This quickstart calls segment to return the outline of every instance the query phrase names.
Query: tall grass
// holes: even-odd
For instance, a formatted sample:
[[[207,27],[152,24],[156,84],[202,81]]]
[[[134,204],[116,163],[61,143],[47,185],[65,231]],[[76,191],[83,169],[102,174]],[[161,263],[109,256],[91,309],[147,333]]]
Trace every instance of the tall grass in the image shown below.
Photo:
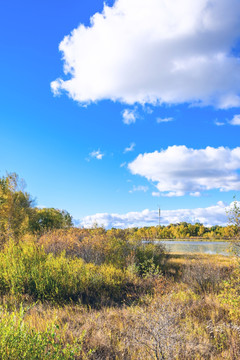
[[[12,242],[0,253],[0,295],[8,294],[17,295],[26,294],[32,297],[34,301],[37,300],[61,303],[70,301],[79,302],[93,306],[108,305],[116,303],[122,303],[126,298],[139,297],[142,293],[151,288],[146,286],[135,274],[126,269],[115,268],[112,264],[105,264],[97,265],[90,263],[85,263],[83,259],[67,257],[64,253],[56,256],[50,253],[46,253],[43,248],[33,243],[26,243],[22,242],[17,245]]]

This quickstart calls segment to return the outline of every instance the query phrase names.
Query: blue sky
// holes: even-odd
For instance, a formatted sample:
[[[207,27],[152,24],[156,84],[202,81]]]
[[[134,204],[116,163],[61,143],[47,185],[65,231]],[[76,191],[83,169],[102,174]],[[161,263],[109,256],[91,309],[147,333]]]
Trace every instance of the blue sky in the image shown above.
[[[209,0],[172,0],[167,6],[164,0],[128,0],[108,1],[104,8],[103,1],[21,1],[1,2],[0,8],[1,42],[0,171],[0,177],[7,172],[15,172],[25,179],[28,191],[35,197],[39,206],[60,208],[68,211],[85,227],[95,221],[106,226],[128,226],[157,223],[157,206],[162,208],[163,223],[179,221],[201,221],[208,225],[226,222],[225,208],[240,191],[240,156],[239,141],[240,119],[240,99],[239,24],[240,6],[237,0],[215,0],[210,7]]]

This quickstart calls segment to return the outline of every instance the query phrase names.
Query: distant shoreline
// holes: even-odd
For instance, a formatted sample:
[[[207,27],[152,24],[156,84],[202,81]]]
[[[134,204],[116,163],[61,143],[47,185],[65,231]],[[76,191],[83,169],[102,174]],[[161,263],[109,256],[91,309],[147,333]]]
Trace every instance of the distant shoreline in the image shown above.
[[[146,241],[160,241],[158,242],[165,241],[171,241],[175,242],[178,241],[182,241],[189,242],[187,241],[196,242],[225,242],[229,243],[235,241],[235,239],[234,238],[230,239],[224,239],[218,238],[220,239],[204,238],[198,238],[194,237],[196,238],[178,238],[170,239],[172,238],[156,239],[144,238],[141,240]]]

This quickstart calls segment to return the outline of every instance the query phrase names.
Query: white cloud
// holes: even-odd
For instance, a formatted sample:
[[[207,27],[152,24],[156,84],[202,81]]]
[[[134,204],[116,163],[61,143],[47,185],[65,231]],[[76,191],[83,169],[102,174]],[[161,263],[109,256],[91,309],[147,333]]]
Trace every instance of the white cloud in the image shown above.
[[[236,53],[231,50],[240,36],[239,18],[240,14],[240,0],[116,0],[112,7],[105,5],[102,13],[97,13],[92,16],[90,26],[85,26],[81,24],[62,40],[59,46],[64,64],[64,72],[69,78],[65,80],[59,78],[51,83],[52,90],[56,94],[66,91],[71,98],[83,104],[104,99],[118,100],[128,104],[140,103],[145,104],[157,104],[166,103],[173,104],[186,102],[202,105],[210,104],[220,108],[226,108],[240,106],[240,63]]]
[[[143,106],[143,111],[148,114],[152,114],[153,113],[153,109],[149,106],[145,106],[147,105]]]
[[[133,110],[129,109],[125,109],[122,114],[123,118],[123,123],[127,125],[129,125],[135,123],[137,118],[136,110],[135,109]]]
[[[157,192],[152,192],[152,196],[155,197],[160,197],[161,195],[161,193]]]
[[[161,193],[161,196],[168,197],[180,197],[185,195],[185,192],[183,191],[172,191],[165,193]]]
[[[204,208],[168,210],[161,210],[161,224],[166,225],[173,223],[178,223],[184,221],[191,223],[201,222],[206,226],[221,225],[223,226],[228,224],[228,220],[226,212],[229,208],[221,201],[215,205]],[[158,225],[158,210],[150,210],[146,209],[141,212],[131,212],[124,214],[114,214],[102,213],[84,217],[81,221],[81,225],[85,227],[91,227],[95,223],[105,226],[106,228],[117,227],[121,228],[147,226]]]
[[[174,120],[172,117],[167,117],[169,118],[157,118],[156,122],[159,123],[161,123],[170,122]]]
[[[128,148],[127,146],[124,151],[124,153],[130,152],[133,151],[136,145],[135,143],[131,143]]]
[[[157,192],[152,192],[152,196],[157,197],[163,196],[166,197],[179,197],[184,195],[185,193],[181,191],[178,191],[174,192],[163,193]],[[201,195],[201,193],[199,192],[190,192],[189,195],[195,197],[200,197]]]
[[[138,191],[147,192],[148,190],[148,186],[141,186],[143,185],[136,186],[134,185],[132,190],[129,191],[129,193],[132,193]]]
[[[181,196],[187,193],[199,195],[200,192],[213,189],[217,189],[221,191],[240,190],[240,175],[237,173],[240,168],[240,147],[232,149],[221,147],[217,148],[209,147],[205,149],[194,149],[183,146],[170,146],[165,150],[157,151],[150,153],[141,154],[132,162],[127,165],[132,174],[140,175],[156,183],[156,187],[162,196]]]
[[[236,115],[235,115],[231,121],[228,122],[232,125],[240,125],[240,114]]]
[[[201,195],[202,194],[198,191],[194,192],[192,192],[191,191],[190,196],[196,197],[200,197]]]
[[[217,120],[213,123],[215,123],[215,125],[220,126],[224,126],[225,124],[225,123]]]
[[[96,150],[98,151],[93,151],[89,154],[92,158],[96,158],[97,160],[101,160],[103,158],[104,154],[99,151],[101,150]]]

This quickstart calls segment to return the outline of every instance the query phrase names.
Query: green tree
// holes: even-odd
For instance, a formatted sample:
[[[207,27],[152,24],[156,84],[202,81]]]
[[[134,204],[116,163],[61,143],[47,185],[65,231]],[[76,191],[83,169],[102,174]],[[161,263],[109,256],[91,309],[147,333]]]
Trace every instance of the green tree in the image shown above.
[[[39,209],[34,206],[34,202],[29,193],[24,191],[24,181],[14,172],[0,178],[0,242],[1,244],[10,238],[18,241],[24,234],[29,233],[41,234],[47,231],[55,229],[62,229],[72,227],[72,218],[67,211],[50,208]]]
[[[34,213],[30,220],[30,231],[34,233],[42,234],[45,232],[55,229],[61,229],[68,228],[72,226],[73,226],[72,219],[71,215],[66,211],[64,210],[60,210],[53,208],[41,208],[43,209],[34,208]]]
[[[33,201],[28,193],[24,191],[24,183],[22,179],[20,179],[16,173],[10,173],[0,179],[0,236],[1,242],[5,241],[9,238],[19,239],[22,235],[28,231],[29,225],[29,220],[31,216],[32,212]]]

